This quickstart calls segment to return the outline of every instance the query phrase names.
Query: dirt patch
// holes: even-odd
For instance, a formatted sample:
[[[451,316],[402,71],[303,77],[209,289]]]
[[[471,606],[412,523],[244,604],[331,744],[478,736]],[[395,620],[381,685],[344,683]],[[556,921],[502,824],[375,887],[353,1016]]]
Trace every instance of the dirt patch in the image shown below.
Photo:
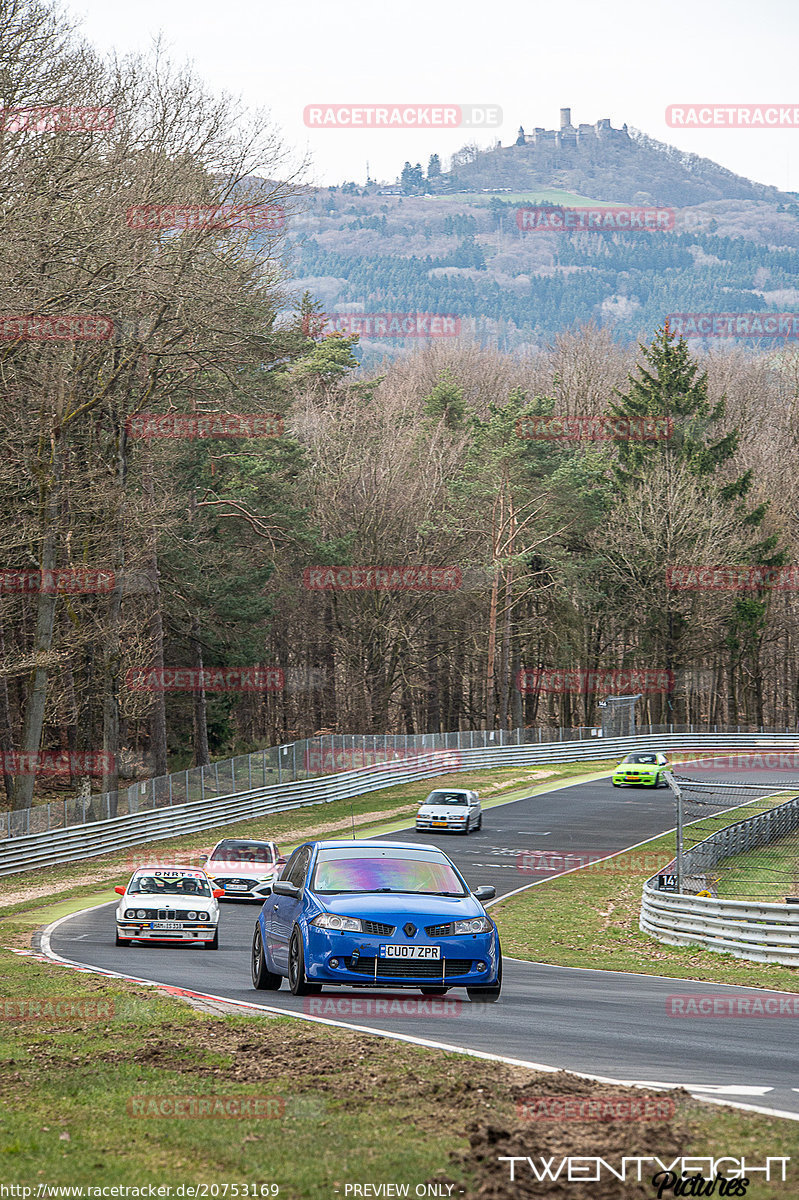
[[[520,777],[504,781],[496,784],[490,785],[481,790],[481,795],[488,795],[489,793],[503,791],[512,787],[518,784],[523,784],[533,781],[538,781],[556,776],[557,772],[550,770],[537,770]]]
[[[643,1170],[640,1184],[631,1175],[622,1183],[603,1169],[600,1181],[563,1178],[569,1168],[560,1166],[561,1160],[570,1158],[601,1158],[620,1171],[622,1157],[655,1156],[667,1162],[687,1153],[692,1129],[682,1106],[696,1103],[682,1090],[665,1093],[600,1084],[561,1072],[554,1075],[531,1075],[528,1083],[510,1089],[518,1111],[535,1113],[546,1108],[542,1098],[565,1097],[605,1102],[613,1110],[620,1097],[631,1104],[649,1097],[649,1110],[674,1114],[661,1120],[561,1120],[524,1119],[471,1122],[468,1127],[469,1149],[451,1157],[474,1177],[474,1196],[484,1200],[508,1200],[512,1197],[561,1197],[571,1200],[618,1200],[618,1196],[652,1199],[651,1174]],[[513,1181],[509,1163],[499,1158],[520,1157],[523,1161],[515,1164]],[[545,1178],[542,1160],[550,1160],[550,1173],[561,1178]],[[526,1160],[531,1158],[541,1179],[536,1179]]]

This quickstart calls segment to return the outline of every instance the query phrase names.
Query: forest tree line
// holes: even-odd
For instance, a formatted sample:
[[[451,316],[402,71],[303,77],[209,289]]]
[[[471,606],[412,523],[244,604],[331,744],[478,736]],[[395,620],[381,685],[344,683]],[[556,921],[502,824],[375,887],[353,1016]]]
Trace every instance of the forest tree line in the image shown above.
[[[0,130],[3,220],[0,314],[87,315],[112,332],[102,339],[42,340],[17,332],[0,340],[3,393],[0,552],[0,744],[6,797],[15,809],[29,806],[37,789],[35,773],[15,770],[16,755],[96,753],[103,766],[93,785],[112,792],[135,760],[148,776],[320,732],[432,732],[461,729],[594,725],[603,691],[519,689],[520,671],[654,669],[670,681],[641,702],[640,721],[797,725],[799,651],[794,594],[768,586],[720,592],[674,590],[665,583],[670,566],[796,563],[797,485],[791,470],[799,413],[799,355],[718,351],[699,360],[665,328],[642,348],[617,346],[608,331],[591,324],[559,334],[547,352],[518,358],[462,341],[430,343],[377,371],[359,371],[354,338],[316,336],[314,297],[293,300],[284,235],[210,224],[180,229],[131,227],[128,207],[266,203],[300,211],[307,199],[298,171],[268,123],[209,96],[191,73],[171,67],[158,50],[146,59],[102,62],[44,7],[28,0],[3,8],[1,106],[97,104],[115,112],[114,128],[80,134]],[[669,437],[645,443],[617,435],[585,443],[524,436],[530,421],[555,415],[669,420]],[[267,436],[138,436],[151,417],[246,417]],[[426,583],[379,588],[315,586],[312,570],[337,567],[429,570]],[[252,681],[254,668],[266,668],[269,688],[140,687],[174,672],[236,672]],[[14,588],[13,574],[69,580],[83,573],[103,586]]]

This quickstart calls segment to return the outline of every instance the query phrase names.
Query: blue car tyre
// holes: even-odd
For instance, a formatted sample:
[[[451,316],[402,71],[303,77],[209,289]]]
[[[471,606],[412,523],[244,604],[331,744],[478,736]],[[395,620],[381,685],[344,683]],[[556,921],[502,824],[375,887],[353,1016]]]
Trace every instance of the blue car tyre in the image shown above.
[[[282,976],[273,973],[268,970],[265,959],[260,927],[260,923],[256,923],[253,938],[251,960],[251,971],[253,987],[260,990],[279,990],[282,982]]]
[[[305,961],[303,941],[299,928],[295,926],[290,940],[288,960],[289,984],[292,994],[300,996],[318,994],[322,989],[321,985],[308,982],[305,973]]]
[[[502,957],[500,952],[498,962],[498,972],[496,985],[484,987],[467,987],[467,994],[471,1002],[493,1003],[497,1001],[500,996],[502,981]]]

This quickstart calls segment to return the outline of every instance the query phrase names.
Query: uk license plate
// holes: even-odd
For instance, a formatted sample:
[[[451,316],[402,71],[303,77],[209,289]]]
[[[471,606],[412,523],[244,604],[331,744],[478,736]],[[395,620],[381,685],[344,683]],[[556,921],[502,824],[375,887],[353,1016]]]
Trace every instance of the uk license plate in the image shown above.
[[[447,822],[443,820],[432,820],[432,827],[447,827]]]
[[[150,927],[153,929],[168,930],[182,930],[182,925],[177,922],[157,921],[151,923]]]
[[[437,946],[415,946],[393,945],[384,945],[379,948],[381,958],[398,959],[416,959],[441,960],[441,948]]]

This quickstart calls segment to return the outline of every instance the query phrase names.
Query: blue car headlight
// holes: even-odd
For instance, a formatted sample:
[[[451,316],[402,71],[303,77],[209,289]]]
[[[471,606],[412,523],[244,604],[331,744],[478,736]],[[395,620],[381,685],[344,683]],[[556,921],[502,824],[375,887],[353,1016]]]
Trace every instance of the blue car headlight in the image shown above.
[[[310,924],[323,929],[359,933],[363,931],[363,927],[361,919],[338,915],[331,913],[322,913],[310,921]]]
[[[448,936],[454,936],[492,932],[493,924],[489,918],[485,916],[464,920],[456,921],[436,927],[435,937]]]

